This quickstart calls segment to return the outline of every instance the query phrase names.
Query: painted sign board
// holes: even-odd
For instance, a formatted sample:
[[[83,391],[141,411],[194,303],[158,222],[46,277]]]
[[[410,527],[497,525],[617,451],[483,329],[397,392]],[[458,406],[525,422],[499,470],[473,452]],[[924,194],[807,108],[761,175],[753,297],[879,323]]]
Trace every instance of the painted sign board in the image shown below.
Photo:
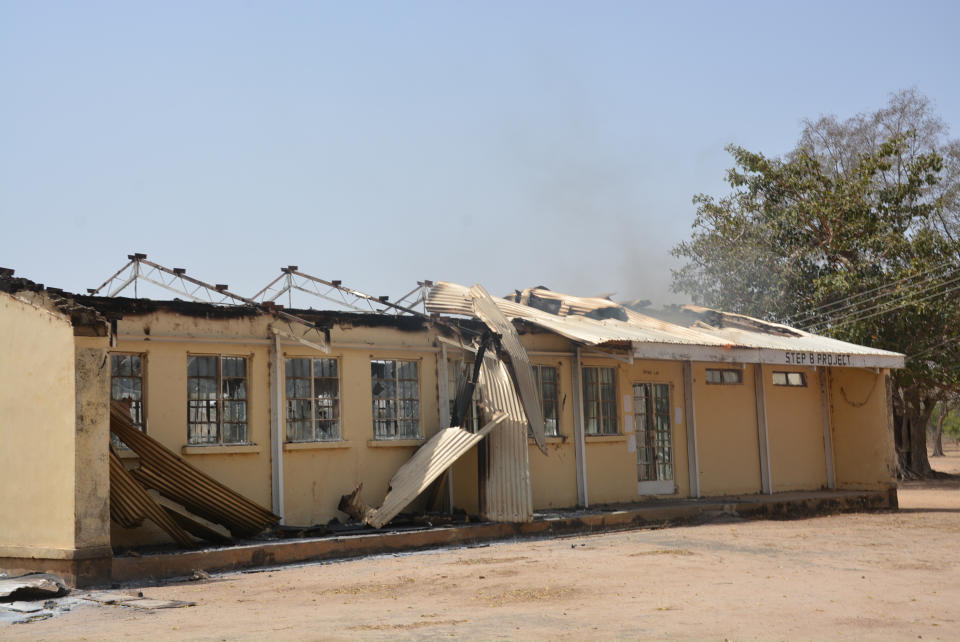
[[[637,342],[633,344],[634,358],[659,359],[702,362],[753,363],[769,364],[777,366],[847,367],[870,368],[904,368],[904,356],[896,353],[884,352],[860,353],[826,352],[803,350],[783,350],[764,348],[755,348],[704,346],[644,343]]]

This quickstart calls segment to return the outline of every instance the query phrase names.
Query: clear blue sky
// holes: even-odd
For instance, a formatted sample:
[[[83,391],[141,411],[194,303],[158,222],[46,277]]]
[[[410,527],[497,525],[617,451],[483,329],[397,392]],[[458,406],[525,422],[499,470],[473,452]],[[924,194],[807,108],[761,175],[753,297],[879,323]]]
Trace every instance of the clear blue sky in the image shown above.
[[[956,2],[335,2],[0,2],[0,264],[37,281],[75,291],[98,285],[134,252],[252,294],[288,264],[375,294],[401,295],[422,278],[483,284],[495,294],[539,284],[563,291],[669,301],[669,248],[689,234],[695,192],[723,193],[729,142],[769,154],[783,153],[796,141],[803,119],[829,113],[844,117],[878,108],[897,90],[914,86],[930,98],[955,135],[960,135],[960,3]]]

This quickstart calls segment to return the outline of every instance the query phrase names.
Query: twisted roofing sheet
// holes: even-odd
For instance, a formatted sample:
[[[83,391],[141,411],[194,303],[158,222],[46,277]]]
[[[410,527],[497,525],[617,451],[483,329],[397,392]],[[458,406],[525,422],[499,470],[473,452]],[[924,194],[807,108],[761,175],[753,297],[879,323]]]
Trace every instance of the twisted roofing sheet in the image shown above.
[[[690,306],[690,310],[709,320],[718,319],[719,328],[701,321],[687,327],[648,316],[604,299],[575,297],[538,289],[528,291],[542,298],[565,301],[561,309],[572,312],[564,316],[498,297],[492,297],[499,308],[509,319],[521,319],[579,343],[590,345],[627,341],[637,344],[647,344],[699,346],[729,349],[736,348],[871,356],[883,360],[884,367],[903,367],[903,354],[859,345],[740,315],[736,315]],[[474,316],[468,287],[441,281],[431,289],[426,304],[430,312]],[[598,320],[575,313],[617,306],[625,313],[625,321],[613,318]],[[756,325],[756,330],[746,329]]]
[[[502,312],[510,319],[522,319],[578,342],[593,345],[618,341],[671,343],[725,347],[729,345],[729,341],[712,336],[696,328],[687,328],[625,309],[628,321],[613,319],[597,320],[577,315],[560,316],[498,297],[491,297]],[[457,284],[440,282],[431,289],[426,304],[428,310],[435,313],[473,316],[473,307],[468,288]]]

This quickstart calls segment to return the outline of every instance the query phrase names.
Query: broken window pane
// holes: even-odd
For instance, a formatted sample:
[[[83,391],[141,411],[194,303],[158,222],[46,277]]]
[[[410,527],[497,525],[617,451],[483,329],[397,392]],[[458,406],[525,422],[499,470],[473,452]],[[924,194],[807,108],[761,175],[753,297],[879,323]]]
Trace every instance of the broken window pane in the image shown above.
[[[558,368],[551,366],[534,365],[533,370],[535,382],[539,390],[541,402],[541,407],[544,418],[545,436],[559,436],[558,423],[558,396],[559,392],[558,379]]]
[[[247,402],[246,357],[189,356],[187,360],[188,370],[188,444],[225,444],[248,443],[247,430]]]
[[[635,383],[633,386],[634,428],[636,432],[637,446],[638,477],[639,481],[664,481],[673,479],[672,448],[672,439],[670,413],[670,393],[669,384]]]
[[[287,414],[287,441],[292,442],[340,440],[338,359],[285,358]]]
[[[142,431],[146,430],[145,422],[143,384],[143,356],[138,354],[111,354],[111,400],[126,402],[129,406],[132,421],[135,426]],[[115,447],[122,448],[127,447],[117,438],[111,434],[111,442]]]
[[[383,360],[372,360],[371,365],[371,384],[373,395],[374,439],[420,439],[419,402],[419,363],[415,361]]]

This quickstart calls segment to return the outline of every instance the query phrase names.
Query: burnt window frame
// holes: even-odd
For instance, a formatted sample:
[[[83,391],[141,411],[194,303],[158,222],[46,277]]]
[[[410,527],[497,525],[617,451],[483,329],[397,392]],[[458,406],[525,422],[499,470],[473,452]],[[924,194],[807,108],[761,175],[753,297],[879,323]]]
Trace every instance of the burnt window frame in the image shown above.
[[[249,387],[250,359],[249,355],[199,353],[195,354],[187,353],[187,446],[221,446],[254,445],[250,435],[250,422],[249,409],[251,396]],[[215,399],[194,397],[191,385],[192,380],[215,380]],[[191,359],[216,359],[216,374],[191,374]],[[224,376],[224,359],[240,359],[243,364],[243,376],[231,375]],[[224,409],[227,403],[243,406],[243,421],[226,421]],[[216,418],[212,421],[199,421],[192,419],[191,409],[215,408]],[[226,397],[225,384],[242,380],[244,397]],[[225,425],[242,426],[243,440],[224,440]],[[215,439],[199,439],[193,426],[206,426],[211,424],[215,426]],[[205,406],[190,404],[207,401]],[[210,400],[215,402],[211,407]]]
[[[408,359],[370,358],[372,428],[374,441],[423,440],[421,385],[421,359]],[[376,377],[375,365],[393,363],[393,377]],[[410,384],[412,381],[415,385],[415,397],[401,395],[402,383]],[[401,377],[401,367],[412,365],[416,370],[415,378]],[[381,396],[381,392],[377,390],[377,385],[393,384],[393,395]],[[401,414],[400,410],[405,407],[410,408],[409,404],[413,404],[414,412]],[[395,412],[391,415],[382,413],[392,403]],[[413,424],[413,431],[409,431],[409,424]],[[402,425],[407,425],[407,429],[401,430]],[[389,385],[382,389],[389,390]],[[392,424],[392,431],[388,428]]]
[[[294,355],[284,355],[284,443],[305,443],[342,441],[342,388],[341,384],[342,366],[338,357],[321,357]],[[333,418],[320,417],[318,401],[322,399],[326,400],[331,398],[318,396],[318,381],[335,382],[335,396],[332,396]],[[310,438],[291,439],[291,419],[295,422],[310,422]],[[290,361],[307,361],[309,365],[309,377],[290,376]],[[291,381],[309,381],[309,390],[308,397],[290,396]],[[309,417],[291,417],[291,410],[296,402],[306,402],[309,406]],[[317,362],[334,363],[335,376],[317,375]],[[321,425],[333,426],[331,430],[322,430]]]
[[[544,417],[544,433],[546,437],[563,437],[560,428],[560,368],[558,365],[544,364],[531,364],[538,393],[540,397],[541,411]],[[549,400],[553,406],[553,432],[550,431],[548,422],[550,418],[547,414],[547,408],[548,400],[544,394],[543,387],[543,379],[541,375],[541,370],[546,368],[554,371],[554,378],[553,382],[554,392],[553,398]]]
[[[117,380],[139,380],[139,399],[130,399],[129,409],[133,425],[142,432],[147,433],[146,392],[146,373],[147,357],[146,353],[130,352],[110,352],[110,400],[124,402],[129,399],[115,395]],[[115,360],[124,357],[134,357],[139,359],[139,374],[124,374],[118,375]],[[111,442],[114,447],[125,449],[129,448],[121,440],[111,433]]]

